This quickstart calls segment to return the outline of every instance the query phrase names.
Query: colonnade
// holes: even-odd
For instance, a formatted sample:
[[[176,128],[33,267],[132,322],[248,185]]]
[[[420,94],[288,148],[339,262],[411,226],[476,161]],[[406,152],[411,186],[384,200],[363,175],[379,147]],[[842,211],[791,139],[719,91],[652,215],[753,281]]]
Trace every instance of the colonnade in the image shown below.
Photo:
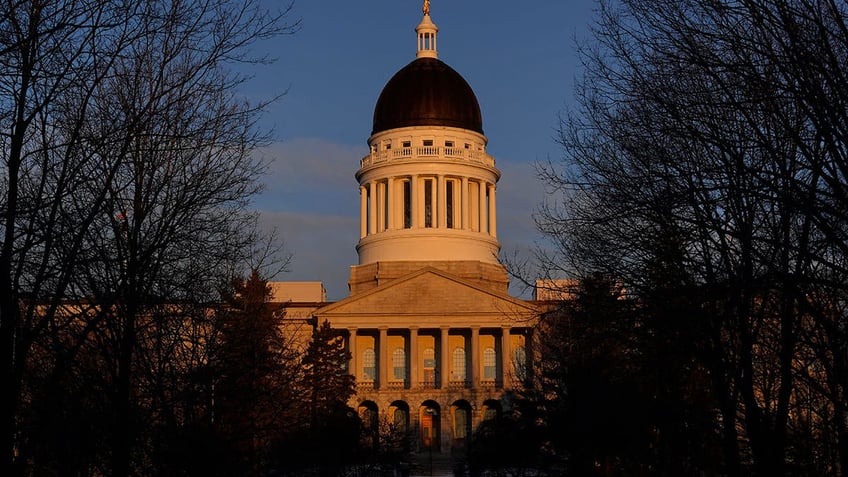
[[[515,329],[505,326],[499,329],[474,326],[463,328],[444,326],[437,328],[420,328],[415,326],[399,329],[383,326],[373,329],[348,327],[347,345],[351,355],[350,369],[360,387],[372,386],[376,389],[435,389],[462,388],[477,389],[484,387],[509,388],[512,378],[522,378],[527,369],[525,333],[526,329]],[[403,377],[390,372],[399,363],[392,353],[403,349]],[[481,349],[481,337],[486,337],[486,349]],[[367,337],[360,345],[358,337]],[[432,359],[427,357],[428,351],[433,353]],[[373,358],[373,362],[367,363],[363,361]],[[394,344],[390,344],[390,337],[395,339]],[[523,359],[517,360],[516,351]],[[490,358],[494,362],[484,362]]]
[[[360,184],[360,238],[388,230],[429,228],[456,229],[485,233],[496,238],[496,184],[480,179],[442,175],[414,175],[384,178]]]

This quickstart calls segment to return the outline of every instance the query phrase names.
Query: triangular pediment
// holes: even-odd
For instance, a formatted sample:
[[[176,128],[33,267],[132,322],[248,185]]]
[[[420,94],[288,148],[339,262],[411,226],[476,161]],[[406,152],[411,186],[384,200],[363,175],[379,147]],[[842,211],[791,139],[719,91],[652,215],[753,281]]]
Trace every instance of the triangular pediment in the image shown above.
[[[430,323],[443,317],[453,320],[463,317],[471,318],[485,326],[511,321],[533,319],[539,312],[532,303],[486,289],[435,268],[426,267],[389,283],[344,299],[317,310],[314,315],[321,321],[329,319],[334,325],[340,321],[363,324],[374,324],[384,321],[389,322],[423,320]]]

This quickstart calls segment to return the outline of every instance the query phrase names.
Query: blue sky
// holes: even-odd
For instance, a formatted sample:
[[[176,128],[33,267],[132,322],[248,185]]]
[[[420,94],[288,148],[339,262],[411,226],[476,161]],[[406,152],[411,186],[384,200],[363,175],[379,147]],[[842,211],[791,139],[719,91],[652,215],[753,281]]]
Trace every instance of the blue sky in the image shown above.
[[[366,153],[374,106],[381,90],[394,73],[415,58],[416,40],[414,29],[421,18],[421,0],[370,0],[361,2],[333,0],[296,0],[291,17],[301,19],[301,31],[256,46],[255,53],[268,53],[277,60],[272,65],[257,69],[255,78],[246,87],[246,93],[259,99],[287,92],[263,117],[262,127],[273,129],[274,144],[260,152],[270,164],[264,192],[254,200],[264,225],[277,227],[288,251],[294,255],[289,271],[273,279],[323,281],[331,301],[346,297],[349,267],[357,263],[355,248],[358,237],[358,186],[354,178],[360,160]],[[525,254],[539,238],[532,221],[532,212],[543,198],[543,187],[535,178],[533,163],[562,155],[554,137],[559,115],[573,103],[573,83],[580,73],[576,44],[587,37],[595,6],[594,0],[533,0],[522,2],[470,0],[432,0],[431,17],[439,28],[438,41],[439,58],[463,75],[474,90],[481,106],[484,131],[489,140],[488,152],[494,156],[503,175],[498,185],[498,231],[503,254]],[[269,6],[280,5],[282,0],[266,0]],[[510,291],[522,294],[517,286]]]

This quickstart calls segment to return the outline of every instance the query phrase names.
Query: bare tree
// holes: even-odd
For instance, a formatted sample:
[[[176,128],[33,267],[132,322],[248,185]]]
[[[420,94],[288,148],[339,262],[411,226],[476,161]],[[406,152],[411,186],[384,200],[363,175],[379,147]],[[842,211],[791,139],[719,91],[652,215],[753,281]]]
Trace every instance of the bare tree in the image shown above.
[[[848,35],[846,5],[826,0],[662,1],[625,0],[615,5],[603,1],[593,43],[583,50],[587,74],[578,94],[582,105],[563,121],[561,139],[566,151],[566,162],[541,168],[543,179],[563,200],[543,207],[537,217],[540,228],[554,240],[556,253],[543,257],[549,268],[585,274],[597,270],[621,278],[636,296],[650,292],[649,269],[659,238],[676,237],[682,247],[686,281],[679,289],[703,309],[699,357],[710,372],[722,417],[726,472],[738,476],[749,454],[761,475],[778,475],[813,468],[847,471],[844,452],[838,462],[818,457],[803,462],[795,451],[799,391],[809,391],[799,365],[802,352],[831,368],[843,359],[807,339],[812,326],[828,327],[842,307],[824,306],[810,297],[841,299],[845,290],[845,232],[848,221],[845,190],[845,131],[848,94],[844,81]],[[844,334],[833,333],[829,344],[843,347]],[[815,393],[826,400],[835,395]]]
[[[220,0],[128,2],[79,0],[54,2],[32,1],[5,2],[0,8],[0,151],[4,160],[0,186],[2,245],[0,256],[0,344],[4,401],[2,416],[2,475],[14,475],[26,458],[19,445],[22,387],[32,347],[58,331],[75,337],[55,370],[58,374],[90,337],[98,336],[103,362],[113,370],[111,395],[115,410],[112,475],[129,475],[133,435],[129,419],[133,403],[135,358],[144,325],[168,304],[208,301],[220,280],[249,250],[254,217],[245,208],[263,167],[251,152],[264,142],[255,122],[265,103],[251,105],[238,98],[237,89],[246,78],[232,69],[236,62],[261,63],[265,58],[249,58],[249,49],[256,41],[293,31],[295,25],[283,23],[289,7],[270,13],[257,2]],[[78,303],[75,313],[65,313],[68,301]]]

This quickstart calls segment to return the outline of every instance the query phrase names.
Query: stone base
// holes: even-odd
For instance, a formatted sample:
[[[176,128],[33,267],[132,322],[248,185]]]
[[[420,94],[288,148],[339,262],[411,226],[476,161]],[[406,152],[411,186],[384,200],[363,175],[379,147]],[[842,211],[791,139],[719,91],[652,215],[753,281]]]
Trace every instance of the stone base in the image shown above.
[[[504,265],[473,261],[392,261],[390,262],[378,262],[351,266],[349,285],[351,296],[377,287],[426,267],[432,267],[473,283],[478,286],[503,294],[507,294],[509,282]]]

